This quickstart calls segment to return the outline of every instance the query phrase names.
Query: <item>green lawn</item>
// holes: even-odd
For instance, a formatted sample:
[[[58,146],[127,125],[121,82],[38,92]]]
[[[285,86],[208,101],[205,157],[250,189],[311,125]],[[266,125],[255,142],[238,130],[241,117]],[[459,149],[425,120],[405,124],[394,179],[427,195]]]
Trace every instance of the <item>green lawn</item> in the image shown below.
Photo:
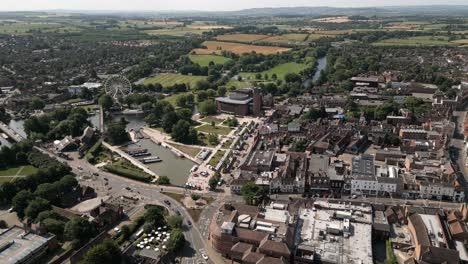
[[[177,106],[176,103],[178,97],[184,95],[189,94],[189,92],[185,92],[187,93],[182,93],[174,94],[164,98],[164,100],[169,102],[169,103],[175,107]]]
[[[210,116],[206,117],[198,121],[206,123],[211,124],[211,122],[213,122],[217,125],[218,125],[226,120],[218,118],[215,117]]]
[[[217,126],[214,127],[208,124],[204,125],[203,125],[196,128],[198,132],[210,133],[222,135],[226,135],[230,133],[231,131],[231,129],[227,127],[223,127]]]
[[[273,80],[271,78],[272,74],[276,74],[279,80],[280,79],[284,79],[284,76],[288,73],[298,73],[307,67],[305,66],[307,65],[294,62],[287,62],[289,63],[280,64],[273,68],[259,73],[262,75],[262,81],[263,79],[265,74],[268,74],[270,82],[271,81]],[[258,73],[248,72],[243,72],[245,73],[240,73],[240,74],[244,79],[255,80],[255,75]]]
[[[167,143],[170,145],[175,148],[192,157],[194,157],[200,152],[200,148],[196,147],[189,146],[185,145],[176,144],[172,143]]]
[[[38,169],[33,166],[29,165],[25,166],[13,167],[3,170],[0,171],[0,176],[14,176],[18,174],[18,176],[27,176],[37,172]],[[19,175],[18,173],[22,167],[21,173],[20,171]]]
[[[246,88],[251,87],[251,84],[249,82],[245,81],[239,81],[234,79],[230,79],[226,85],[226,87],[230,88],[231,87],[235,87],[237,89]]]
[[[197,81],[206,79],[206,76],[193,76],[178,74],[163,74],[156,76],[145,79],[143,82],[144,85],[151,84],[159,83],[164,87],[171,86],[179,83],[179,84],[183,83],[188,84],[191,88],[195,85]]]
[[[210,62],[212,62],[216,64],[223,64],[229,61],[230,61],[230,59],[222,56],[210,55],[189,55],[190,60],[195,63],[200,65],[201,66],[208,66]]]
[[[374,43],[371,45],[378,46],[456,46],[460,43],[452,42],[448,41],[448,37],[444,36],[416,36],[418,37],[398,38],[394,38],[382,40]]]
[[[209,162],[209,165],[213,166],[213,167],[217,165],[223,156],[225,155],[226,151],[222,150],[218,150],[214,156],[213,156]]]

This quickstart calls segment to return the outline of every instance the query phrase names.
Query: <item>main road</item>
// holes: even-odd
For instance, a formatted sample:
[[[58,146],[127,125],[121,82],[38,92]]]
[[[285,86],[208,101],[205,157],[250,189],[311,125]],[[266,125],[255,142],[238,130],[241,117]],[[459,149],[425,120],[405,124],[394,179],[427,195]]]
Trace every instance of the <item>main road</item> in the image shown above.
[[[126,193],[138,197],[143,201],[137,206],[141,207],[145,204],[166,204],[165,200],[170,202],[169,208],[173,214],[179,213],[183,218],[183,229],[185,237],[188,242],[181,255],[183,258],[182,263],[192,264],[215,263],[224,263],[218,254],[211,251],[205,239],[207,230],[203,229],[204,237],[200,231],[197,224],[192,218],[186,209],[177,201],[161,193],[162,192],[167,192],[183,194],[188,190],[179,187],[167,186],[159,186],[152,184],[145,183],[118,176],[101,170],[93,165],[89,164],[86,160],[79,159],[65,160],[41,148],[36,149],[67,164],[72,168],[73,173],[80,177],[85,175],[93,180],[85,180],[79,179],[86,185],[91,185],[104,195],[110,195],[115,197]],[[213,213],[215,206],[220,202],[215,202],[214,205],[210,205],[202,215]],[[210,257],[210,260],[204,260],[200,253],[204,253]],[[130,214],[136,212],[138,208],[134,208]],[[93,174],[99,174],[99,176],[93,176]]]

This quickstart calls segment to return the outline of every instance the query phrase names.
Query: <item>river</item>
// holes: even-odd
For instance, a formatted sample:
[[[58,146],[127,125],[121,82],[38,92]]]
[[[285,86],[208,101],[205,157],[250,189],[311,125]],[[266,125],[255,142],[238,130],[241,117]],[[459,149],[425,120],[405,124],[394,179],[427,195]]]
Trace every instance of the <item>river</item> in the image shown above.
[[[21,120],[15,120],[11,119],[8,125],[9,125],[10,128],[23,137],[26,138],[27,136],[24,130],[24,120],[20,119]],[[5,139],[1,136],[0,135],[0,140],[1,146],[11,146],[13,142],[14,141],[10,141],[10,139]]]
[[[165,176],[169,177],[171,182],[173,185],[184,186],[189,176],[190,169],[196,164],[189,159],[181,158],[174,154],[172,151],[157,144],[148,139],[141,139],[138,143],[130,144],[136,146],[146,148],[153,156],[157,156],[161,158],[163,162],[149,164],[145,164],[150,170],[161,176]],[[124,115],[120,114],[112,114],[112,120],[118,120],[123,116],[128,122],[127,131],[139,129],[145,125],[144,116],[143,114]],[[99,113],[89,118],[90,121],[96,128],[99,124]]]
[[[190,160],[185,158],[180,158],[170,150],[161,146],[156,144],[148,139],[141,139],[139,142],[134,144],[136,146],[146,148],[153,156],[157,156],[162,159],[162,162],[147,164],[146,165],[150,170],[161,176],[167,176],[170,180],[172,185],[184,186],[189,176],[190,169],[196,164]]]
[[[305,81],[304,81],[303,85],[306,87],[310,86],[313,83],[311,82],[316,82],[319,78],[322,71],[323,70],[327,67],[327,60],[326,56],[317,59],[317,63],[316,70],[313,77],[312,78]]]

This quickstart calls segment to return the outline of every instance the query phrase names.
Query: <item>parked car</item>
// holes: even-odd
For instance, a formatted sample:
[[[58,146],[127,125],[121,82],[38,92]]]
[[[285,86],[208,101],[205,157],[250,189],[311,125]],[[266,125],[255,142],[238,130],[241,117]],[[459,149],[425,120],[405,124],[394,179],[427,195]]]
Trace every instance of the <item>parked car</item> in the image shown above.
[[[203,253],[201,255],[204,260],[208,260],[209,259],[207,255]]]
[[[169,200],[164,200],[164,203],[168,205],[172,205],[171,204]]]

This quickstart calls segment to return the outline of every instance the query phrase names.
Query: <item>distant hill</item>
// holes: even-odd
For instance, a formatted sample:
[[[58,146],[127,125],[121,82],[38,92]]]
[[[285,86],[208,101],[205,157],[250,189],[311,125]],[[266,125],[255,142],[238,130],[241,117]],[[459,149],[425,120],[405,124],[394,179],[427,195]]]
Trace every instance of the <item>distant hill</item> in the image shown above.
[[[449,5],[439,5],[435,6],[404,6],[382,7],[347,8],[325,7],[295,7],[273,8],[256,8],[230,12],[224,12],[227,14],[241,16],[305,16],[303,15],[312,16],[324,16],[345,15],[349,16],[353,15],[374,16],[372,15],[381,16],[396,16],[419,15],[442,16],[464,16],[468,15],[468,5],[459,6]]]
[[[468,16],[468,5],[433,5],[429,6],[399,6],[377,7],[344,8],[334,7],[290,7],[268,8],[256,8],[233,11],[199,11],[195,10],[177,11],[165,11],[149,10],[142,11],[94,10],[44,10],[33,12],[0,12],[0,17],[7,17],[31,14],[36,15],[45,12],[49,13],[72,14],[101,15],[128,16],[146,16],[150,15],[155,16],[188,17],[188,16],[197,17],[235,17],[250,16],[254,17],[271,16],[312,16],[316,17],[323,16],[352,16],[356,15],[385,17],[392,16],[413,16],[417,15],[436,16]]]

